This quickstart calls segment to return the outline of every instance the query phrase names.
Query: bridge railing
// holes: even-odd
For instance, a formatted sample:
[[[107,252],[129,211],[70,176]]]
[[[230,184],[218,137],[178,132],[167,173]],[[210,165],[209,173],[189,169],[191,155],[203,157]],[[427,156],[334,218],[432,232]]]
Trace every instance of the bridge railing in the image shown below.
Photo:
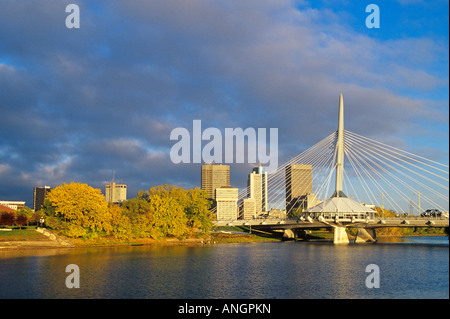
[[[408,215],[404,216],[391,216],[387,217],[379,216],[375,216],[372,218],[355,218],[353,219],[342,216],[338,218],[325,218],[322,220],[329,221],[338,220],[341,222],[358,222],[370,220],[398,221],[411,220],[415,220],[432,221],[441,220],[448,221],[450,218],[443,216],[430,216],[428,217],[412,215]],[[244,224],[244,226],[246,222],[253,224],[255,223],[260,224],[277,224],[291,222],[306,222],[321,221],[317,218],[283,218],[265,217],[267,218],[244,219],[228,220],[224,220],[216,221],[216,223],[225,224]]]
[[[385,217],[379,216],[380,219],[389,220],[398,220],[402,219],[413,220],[449,220],[449,218],[444,216],[424,216],[410,215],[407,215],[403,216],[393,216]]]

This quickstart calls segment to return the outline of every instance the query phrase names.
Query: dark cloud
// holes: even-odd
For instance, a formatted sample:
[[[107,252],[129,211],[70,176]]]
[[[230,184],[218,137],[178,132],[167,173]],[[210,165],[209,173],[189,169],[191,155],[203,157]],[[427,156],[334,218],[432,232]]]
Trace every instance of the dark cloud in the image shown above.
[[[339,92],[344,94],[347,130],[406,148],[414,147],[415,133],[435,135],[448,127],[448,93],[442,94],[448,86],[448,73],[441,73],[442,66],[448,67],[448,44],[433,38],[376,39],[352,30],[341,16],[330,10],[291,6],[291,1],[95,1],[78,1],[81,12],[81,29],[65,28],[65,7],[70,1],[43,1],[0,1],[0,14],[0,197],[31,200],[32,187],[39,185],[55,185],[75,179],[101,188],[114,175],[129,185],[131,197],[140,189],[168,182],[190,187],[200,186],[200,164],[172,164],[168,155],[173,142],[168,138],[172,129],[181,126],[191,130],[193,119],[201,119],[203,127],[278,128],[280,164],[327,136],[337,128],[337,111]],[[232,184],[245,187],[248,165],[233,165]],[[430,124],[441,122],[438,133]],[[439,139],[448,142],[448,134]]]

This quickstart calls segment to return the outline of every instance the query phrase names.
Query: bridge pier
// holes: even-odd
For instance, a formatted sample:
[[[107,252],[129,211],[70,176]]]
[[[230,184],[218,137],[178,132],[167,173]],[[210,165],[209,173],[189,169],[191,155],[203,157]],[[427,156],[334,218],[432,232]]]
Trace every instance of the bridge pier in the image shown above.
[[[355,238],[355,243],[373,243],[377,241],[376,232],[376,230],[371,228],[365,229],[367,228],[358,228],[357,231],[356,240]]]
[[[283,232],[283,238],[286,239],[291,239],[300,238],[305,240],[308,238],[308,234],[311,233],[307,230],[301,229],[285,229]]]
[[[296,236],[295,232],[291,229],[285,229],[283,234],[283,238],[288,239],[294,239]]]
[[[335,226],[334,229],[333,243],[336,244],[349,244],[349,241],[345,226],[343,227]]]

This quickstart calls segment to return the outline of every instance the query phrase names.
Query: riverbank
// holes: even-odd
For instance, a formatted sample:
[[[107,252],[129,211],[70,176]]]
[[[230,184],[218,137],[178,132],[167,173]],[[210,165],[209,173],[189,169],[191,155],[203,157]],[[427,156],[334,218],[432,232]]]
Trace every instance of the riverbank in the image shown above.
[[[243,232],[239,233],[233,232],[226,230],[218,230],[210,232],[210,234],[201,236],[194,238],[163,238],[159,239],[145,238],[141,238],[122,240],[109,237],[106,238],[102,237],[92,239],[86,238],[67,238],[47,230],[37,229],[34,227],[26,227],[23,229],[14,228],[9,231],[4,231],[0,232],[0,250],[14,250],[56,248],[70,248],[124,246],[157,245],[163,246],[184,245],[202,245],[228,243],[250,242],[273,241],[281,240],[264,234],[253,233],[253,234]]]
[[[145,238],[140,238],[127,240],[123,240],[112,238],[97,238],[93,239],[85,238],[67,238],[48,231],[42,231],[38,232],[35,227],[30,227],[23,229],[14,229],[0,232],[0,250],[22,250],[68,248],[126,246],[156,245],[161,246],[188,245],[204,245],[234,243],[257,242],[271,242],[284,240],[281,233],[277,234],[268,233],[250,229],[245,227],[223,227],[213,230],[207,235],[200,236],[196,238],[163,238],[159,239]],[[332,231],[322,230],[315,230],[309,232],[305,238],[296,238],[295,241],[332,241],[333,235]],[[382,235],[378,236],[379,239],[386,238],[421,236],[438,236],[443,234],[429,233],[425,234],[409,233],[401,236],[390,234]],[[348,234],[350,239],[354,239],[353,234]]]

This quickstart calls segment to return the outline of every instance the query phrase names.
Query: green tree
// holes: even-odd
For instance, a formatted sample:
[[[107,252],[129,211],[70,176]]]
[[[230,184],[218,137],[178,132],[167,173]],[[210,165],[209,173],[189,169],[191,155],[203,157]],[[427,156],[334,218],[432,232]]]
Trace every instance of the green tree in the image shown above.
[[[33,212],[29,207],[25,206],[24,207],[17,210],[16,212],[17,218],[20,214],[24,214],[27,220],[26,222],[27,226],[30,221],[32,221],[33,213]]]
[[[187,191],[188,200],[184,206],[184,210],[188,221],[188,226],[192,229],[199,229],[205,233],[211,230],[213,224],[214,216],[210,209],[211,204],[207,197],[207,192],[197,188]]]
[[[38,211],[39,212],[35,212],[31,215],[33,216],[29,219],[30,222],[35,223],[37,224],[42,216],[42,213]]]
[[[148,200],[148,195],[144,195],[144,191],[139,191],[137,198],[130,199],[122,203],[122,208],[124,216],[130,221],[131,226],[131,233],[133,237],[141,238],[152,237],[158,237],[157,233],[154,228],[154,215],[150,204]]]
[[[50,216],[55,216],[57,215],[55,209],[54,205],[53,207],[51,200],[50,202],[48,195],[47,198],[44,199],[44,202],[40,211],[38,211],[39,215],[41,216],[45,215]],[[39,220],[38,218],[37,222]]]
[[[301,207],[296,207],[294,208],[288,213],[288,217],[291,218],[298,218],[302,216],[303,210]]]

